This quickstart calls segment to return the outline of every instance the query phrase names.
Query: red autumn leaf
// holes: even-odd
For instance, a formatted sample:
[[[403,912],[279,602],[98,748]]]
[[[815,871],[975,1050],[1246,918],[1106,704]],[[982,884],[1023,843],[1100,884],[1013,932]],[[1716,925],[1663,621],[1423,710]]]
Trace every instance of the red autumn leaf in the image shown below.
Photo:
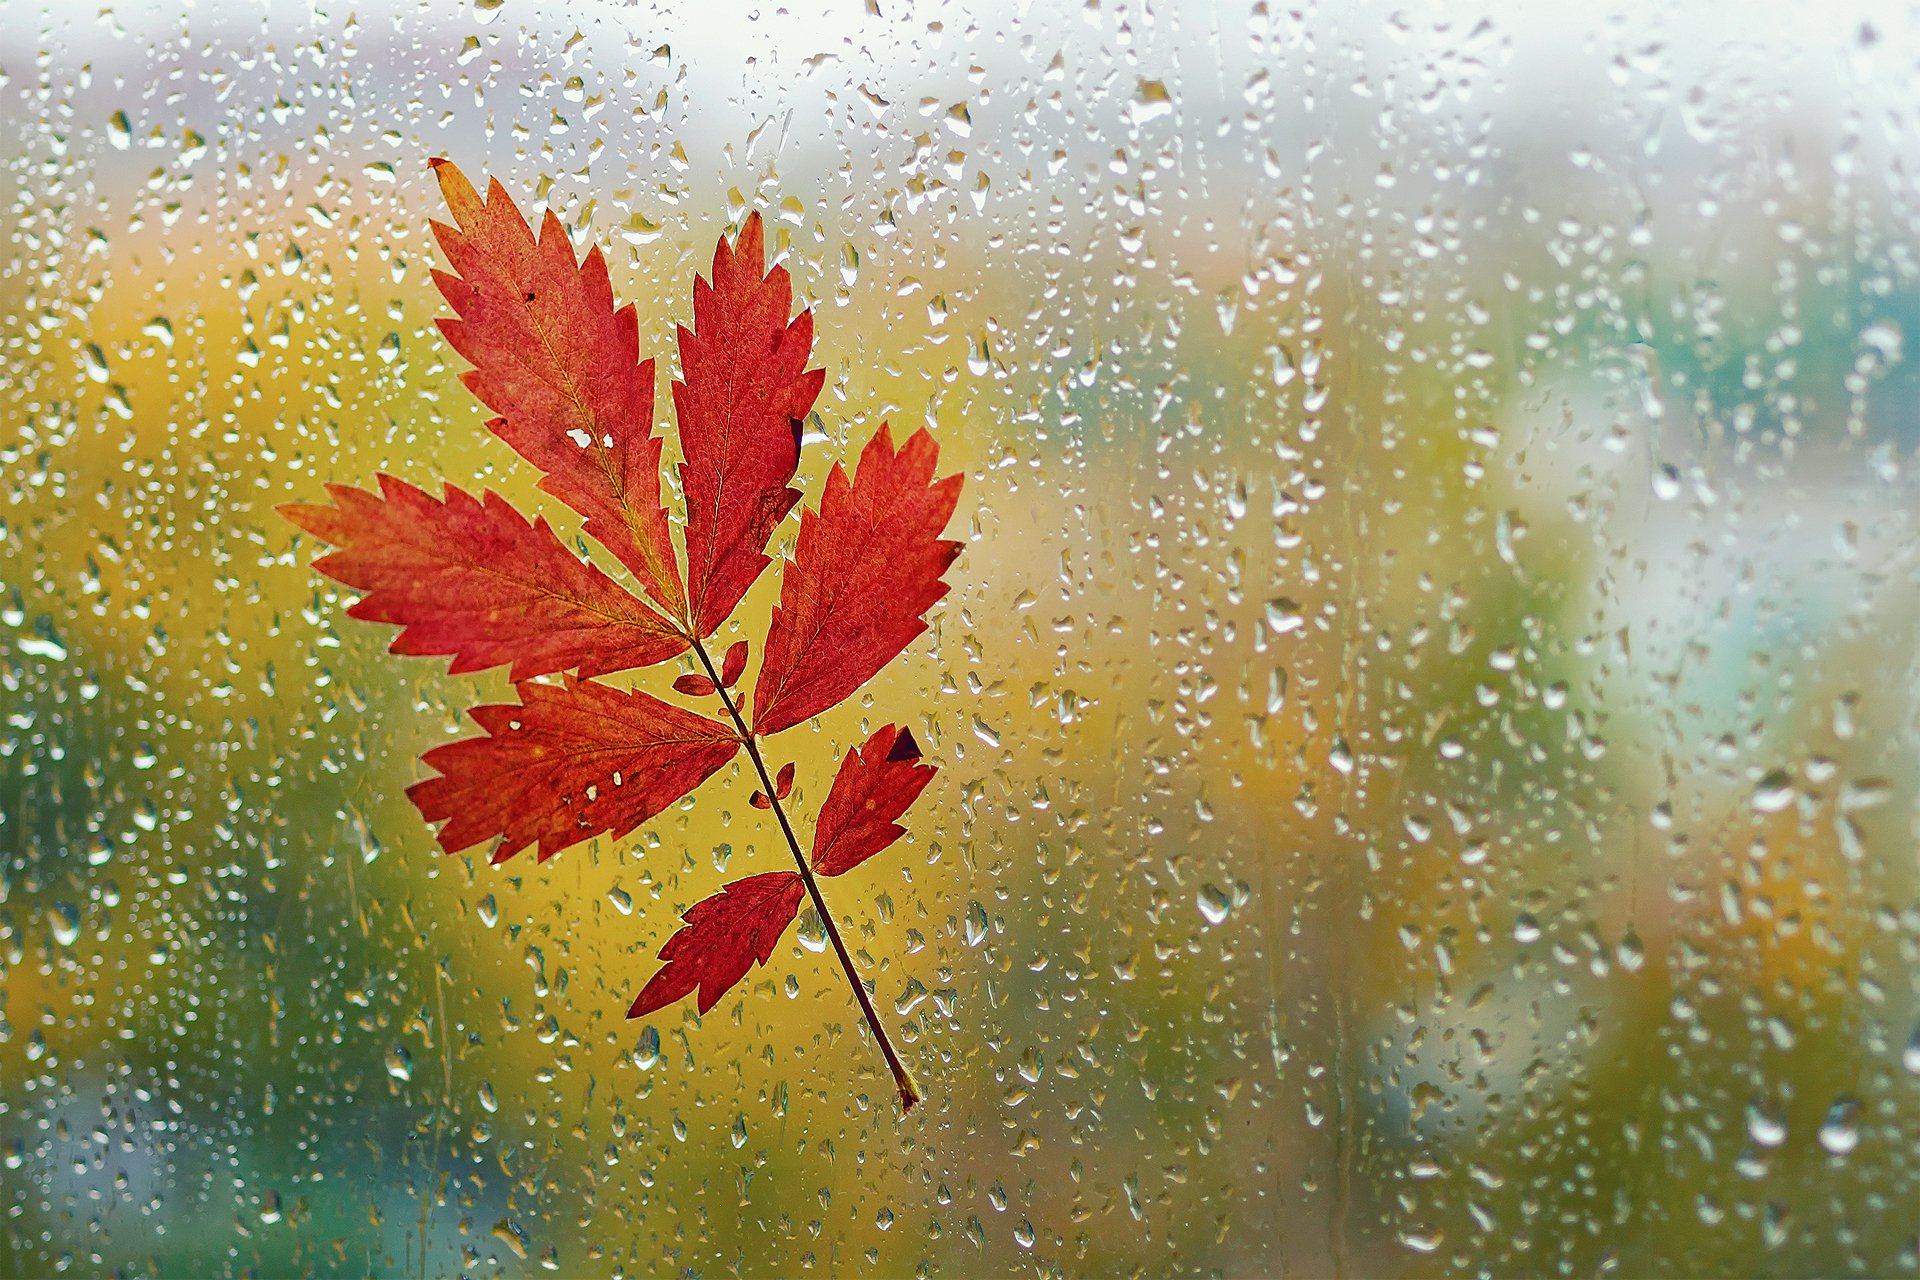
[[[628,1018],[643,1017],[683,998],[698,986],[697,1009],[703,1015],[729,990],[745,977],[754,963],[766,964],[785,929],[795,918],[806,888],[797,872],[783,871],[749,876],[726,885],[721,893],[699,901],[684,914],[685,925],[662,946],[657,956],[666,963],[642,989],[629,1010]]]
[[[328,485],[334,505],[283,504],[281,515],[339,549],[315,561],[315,567],[347,586],[367,593],[347,612],[354,618],[402,626],[390,651],[416,655],[453,655],[450,671],[460,674],[510,662],[514,681],[573,668],[587,676],[659,663],[683,651],[688,643],[665,620],[595,567],[568,550],[542,519],[530,522],[495,493],[480,499],[446,484],[444,501],[393,477],[380,475],[378,494],[345,485]]]
[[[756,734],[771,734],[796,725],[846,699],[926,629],[923,614],[949,590],[941,576],[957,555],[961,544],[939,538],[955,507],[962,478],[957,474],[933,480],[939,449],[927,431],[918,431],[896,452],[885,423],[865,447],[852,481],[836,462],[818,512],[804,512],[793,559],[783,567],[780,602],[773,614],[755,690],[753,723]]]
[[[695,905],[659,954],[665,963],[631,1006],[637,1017],[697,990],[702,1013],[771,953],[806,893],[819,891],[788,814],[797,767],[770,772],[757,740],[844,700],[921,633],[959,544],[939,538],[955,507],[960,476],[933,479],[938,450],[924,431],[897,450],[885,425],[865,449],[854,477],[836,465],[819,508],[804,515],[758,673],[751,731],[736,687],[747,668],[748,642],[734,642],[716,664],[705,644],[768,564],[768,538],[793,507],[800,432],[825,378],[811,359],[811,314],[788,318],[792,288],[784,268],[767,269],[760,215],[717,245],[710,280],[694,280],[693,325],[678,330],[682,377],[674,384],[687,506],[684,579],[661,499],[660,441],[653,433],[653,363],[639,361],[635,311],[616,307],[600,250],[578,259],[559,220],[548,212],[537,237],[497,181],[483,201],[454,165],[433,162],[454,223],[433,226],[451,269],[433,277],[457,315],[440,323],[449,342],[475,365],[462,381],[500,416],[487,426],[545,473],[540,486],[583,516],[584,526],[638,581],[632,593],[495,494],[477,498],[449,485],[442,500],[384,475],[378,493],[329,485],[334,505],[286,505],[284,516],[335,546],[316,566],[363,595],[349,615],[399,625],[394,652],[450,655],[455,673],[509,664],[522,701],[472,711],[484,734],[432,749],[423,758],[437,773],[407,791],[449,853],[492,838],[498,863],[535,844],[540,860],[598,833],[624,836],[692,791],[746,747],[758,782],[749,803],[772,811],[799,870],[752,876]],[[910,734],[887,727],[844,760],[817,823],[813,867],[838,875],[899,838],[901,816],[932,776]],[[701,668],[672,682],[682,695],[718,698],[730,724],[586,678],[670,659],[691,646]],[[920,1097],[829,911],[820,920],[898,1089],[903,1113]],[[561,686],[523,678],[567,671]]]
[[[686,795],[730,760],[742,744],[731,728],[647,695],[569,677],[564,687],[532,682],[519,685],[521,705],[479,705],[471,714],[487,735],[435,747],[422,759],[443,775],[414,784],[407,793],[429,823],[447,820],[438,841],[450,853],[491,837],[501,838],[492,860],[500,863],[537,840],[539,861],[601,832],[621,837]]]
[[[730,646],[723,658],[720,683],[723,687],[730,688],[737,684],[745,668],[748,652],[748,641],[742,640]]]
[[[845,873],[892,844],[906,832],[897,822],[931,781],[938,768],[921,762],[921,752],[910,731],[889,724],[876,731],[867,741],[844,758],[817,821],[811,861],[815,870],[828,877]]]
[[[770,561],[764,550],[773,530],[799,500],[801,492],[789,486],[797,466],[802,423],[823,386],[824,370],[806,368],[812,345],[812,318],[808,310],[788,321],[792,290],[785,268],[763,271],[763,226],[758,212],[749,216],[732,246],[722,239],[715,249],[710,281],[695,279],[692,328],[678,328],[681,376],[672,389],[684,462],[681,471],[687,506],[687,588],[695,634],[705,637],[721,624]]]
[[[654,363],[638,359],[637,318],[631,306],[615,310],[605,259],[596,246],[578,263],[565,230],[549,209],[537,237],[496,179],[484,202],[454,164],[436,159],[434,167],[455,225],[432,224],[452,270],[433,277],[458,318],[438,322],[451,345],[476,366],[461,379],[481,401],[500,415],[489,428],[547,475],[540,486],[585,518],[585,530],[633,572],[644,589],[674,617],[684,612],[684,595],[660,491],[660,439],[653,432]]]

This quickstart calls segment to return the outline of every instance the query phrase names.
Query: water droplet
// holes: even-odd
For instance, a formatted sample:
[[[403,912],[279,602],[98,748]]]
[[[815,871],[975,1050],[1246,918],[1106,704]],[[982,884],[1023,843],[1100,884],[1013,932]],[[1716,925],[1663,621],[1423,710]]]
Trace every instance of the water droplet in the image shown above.
[[[77,905],[63,901],[54,903],[49,909],[48,917],[55,942],[62,946],[72,946],[77,942],[81,931],[81,916]]]
[[[1746,1121],[1749,1134],[1755,1143],[1764,1147],[1778,1147],[1783,1143],[1787,1134],[1786,1126],[1776,1109],[1756,1101],[1749,1104],[1746,1111]]]
[[[1857,1099],[1844,1095],[1832,1104],[1818,1131],[1818,1141],[1825,1150],[1836,1156],[1846,1156],[1858,1146],[1860,1139],[1858,1124],[1860,1105]]]
[[[1783,810],[1793,801],[1794,793],[1791,777],[1783,770],[1776,769],[1765,774],[1756,785],[1751,799],[1752,807],[1761,813],[1775,813]]]
[[[632,1055],[632,1060],[636,1068],[645,1071],[657,1064],[660,1058],[660,1037],[657,1029],[649,1024],[642,1031]]]
[[[1029,1083],[1037,1083],[1044,1072],[1044,1060],[1036,1049],[1030,1046],[1020,1054],[1017,1064],[1017,1070],[1020,1076]]]
[[[411,1077],[411,1055],[403,1046],[396,1045],[390,1049],[385,1058],[385,1066],[390,1078],[401,1081],[409,1081]]]
[[[523,1229],[511,1221],[503,1218],[493,1226],[491,1234],[505,1243],[523,1261],[527,1256],[528,1237]]]
[[[490,1083],[483,1081],[477,1091],[477,1099],[482,1108],[489,1113],[497,1112],[498,1104],[494,1090]]]
[[[797,939],[804,948],[815,953],[824,952],[829,944],[826,932],[814,910],[809,906],[801,912],[796,933]]]
[[[988,933],[989,923],[984,909],[978,901],[973,901],[969,905],[963,921],[963,935],[966,945],[971,948],[978,947],[985,939]],[[1916,1032],[1916,1036],[1920,1038],[1920,1032]]]
[[[1232,903],[1227,894],[1209,882],[1202,887],[1197,896],[1196,902],[1200,912],[1209,925],[1218,925],[1226,920],[1231,911]]]
[[[1284,634],[1301,629],[1305,624],[1300,604],[1290,598],[1282,597],[1267,601],[1265,608],[1267,627],[1276,634]]]
[[[1622,937],[1616,948],[1616,960],[1624,972],[1637,972],[1644,966],[1646,955],[1644,945],[1636,932],[1629,928]]]
[[[1408,1249],[1417,1253],[1428,1254],[1437,1252],[1444,1243],[1444,1233],[1438,1230],[1421,1232],[1408,1232],[1400,1235],[1401,1243]]]
[[[1137,96],[1129,107],[1129,113],[1135,124],[1141,124],[1172,114],[1175,109],[1175,103],[1164,82],[1156,79],[1143,79],[1138,82]]]

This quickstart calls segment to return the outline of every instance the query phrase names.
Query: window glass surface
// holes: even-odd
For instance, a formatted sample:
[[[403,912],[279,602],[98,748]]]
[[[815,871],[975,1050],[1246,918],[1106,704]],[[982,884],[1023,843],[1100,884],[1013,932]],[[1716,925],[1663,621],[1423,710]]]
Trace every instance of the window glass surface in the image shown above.
[[[1920,878],[1919,389],[1904,347],[1920,316],[1914,21],[1896,6],[1133,3],[534,5],[523,0],[104,6],[0,0],[0,1275],[1894,1275],[1920,1270]],[[318,545],[273,510],[379,474],[500,493],[580,547],[577,520],[494,435],[443,336],[436,156],[602,249],[657,372],[661,423],[695,275],[753,210],[813,318],[824,387],[800,449],[808,503],[878,425],[930,430],[966,485],[949,534],[965,543],[927,633],[854,698],[781,739],[811,814],[843,753],[884,723],[908,724],[939,772],[894,847],[830,886],[832,913],[925,1102],[906,1115],[813,912],[714,1007],[625,1016],[685,909],[731,879],[793,866],[743,759],[634,833],[491,866],[485,846],[446,856],[405,792],[510,680],[387,652],[394,629],[346,616],[357,594],[313,572]],[[760,641],[779,583],[767,574],[718,638]]]

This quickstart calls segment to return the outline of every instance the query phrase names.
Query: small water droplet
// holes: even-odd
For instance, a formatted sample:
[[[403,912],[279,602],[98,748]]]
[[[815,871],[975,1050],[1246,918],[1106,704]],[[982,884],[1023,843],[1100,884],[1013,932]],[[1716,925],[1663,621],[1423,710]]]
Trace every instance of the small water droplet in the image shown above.
[[[523,1229],[508,1219],[503,1219],[495,1224],[491,1233],[494,1237],[503,1241],[523,1261],[527,1256],[527,1235]]]
[[[1786,1125],[1775,1109],[1758,1102],[1748,1104],[1746,1112],[1747,1129],[1754,1142],[1762,1147],[1779,1147],[1784,1141],[1787,1134]]]
[[[1423,1232],[1405,1232],[1399,1237],[1402,1244],[1410,1250],[1422,1254],[1431,1254],[1437,1252],[1444,1243],[1444,1234],[1438,1230]]]
[[[1020,1076],[1029,1083],[1037,1083],[1044,1072],[1044,1060],[1036,1049],[1030,1046],[1020,1054],[1017,1064],[1017,1070]]]
[[[410,1081],[412,1068],[410,1052],[402,1046],[396,1045],[390,1049],[385,1058],[385,1066],[390,1078],[401,1081]]]
[[[963,924],[963,935],[966,945],[971,948],[976,948],[984,941],[988,933],[989,923],[984,909],[979,902],[973,900],[968,907]],[[1916,1032],[1916,1037],[1920,1037],[1920,1032]]]
[[[1164,81],[1143,79],[1138,82],[1136,99],[1129,105],[1129,113],[1135,124],[1141,124],[1172,114],[1175,109],[1175,103]]]
[[[1831,1154],[1841,1156],[1849,1154],[1858,1146],[1860,1139],[1858,1124],[1860,1105],[1857,1099],[1844,1095],[1832,1104],[1818,1131],[1818,1139],[1821,1146]]]
[[[644,1071],[652,1068],[660,1060],[660,1037],[657,1029],[650,1024],[642,1030],[632,1056],[632,1061],[637,1068]]]
[[[1290,598],[1280,597],[1267,602],[1265,608],[1267,626],[1276,634],[1284,634],[1301,629],[1305,624],[1300,604]]]
[[[79,910],[73,903],[57,902],[49,908],[48,916],[54,941],[62,946],[72,946],[77,942],[81,931],[81,918]]]
[[[1225,921],[1231,912],[1232,903],[1228,895],[1213,884],[1209,883],[1202,887],[1197,896],[1196,902],[1200,912],[1209,925],[1218,925]]]
[[[1765,774],[1756,785],[1751,798],[1752,808],[1763,813],[1776,813],[1785,809],[1793,801],[1794,793],[1791,777],[1784,771],[1776,769]]]

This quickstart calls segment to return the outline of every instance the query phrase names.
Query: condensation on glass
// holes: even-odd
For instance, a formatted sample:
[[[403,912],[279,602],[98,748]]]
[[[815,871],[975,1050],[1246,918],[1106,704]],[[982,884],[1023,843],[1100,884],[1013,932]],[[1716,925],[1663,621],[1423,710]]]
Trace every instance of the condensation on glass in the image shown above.
[[[1915,1270],[1920,1175],[1918,385],[1904,349],[1920,318],[1912,18],[1887,6],[1552,6],[1181,4],[541,5],[77,6],[0,5],[0,1274],[1230,1274],[1888,1274]],[[543,866],[439,855],[403,788],[503,679],[390,656],[271,507],[375,475],[492,488],[574,530],[485,426],[434,323],[431,155],[446,155],[603,246],[665,380],[688,282],[719,234],[759,208],[816,319],[828,385],[802,454],[809,482],[880,422],[932,428],[967,480],[963,554],[930,636],[859,699],[796,735],[803,790],[867,727],[901,719],[943,768],[901,847],[841,889],[844,928],[929,1100],[904,1121],[815,922],[709,1015],[622,1016],[686,904],[786,856],[736,774],[626,840],[582,844]]]

